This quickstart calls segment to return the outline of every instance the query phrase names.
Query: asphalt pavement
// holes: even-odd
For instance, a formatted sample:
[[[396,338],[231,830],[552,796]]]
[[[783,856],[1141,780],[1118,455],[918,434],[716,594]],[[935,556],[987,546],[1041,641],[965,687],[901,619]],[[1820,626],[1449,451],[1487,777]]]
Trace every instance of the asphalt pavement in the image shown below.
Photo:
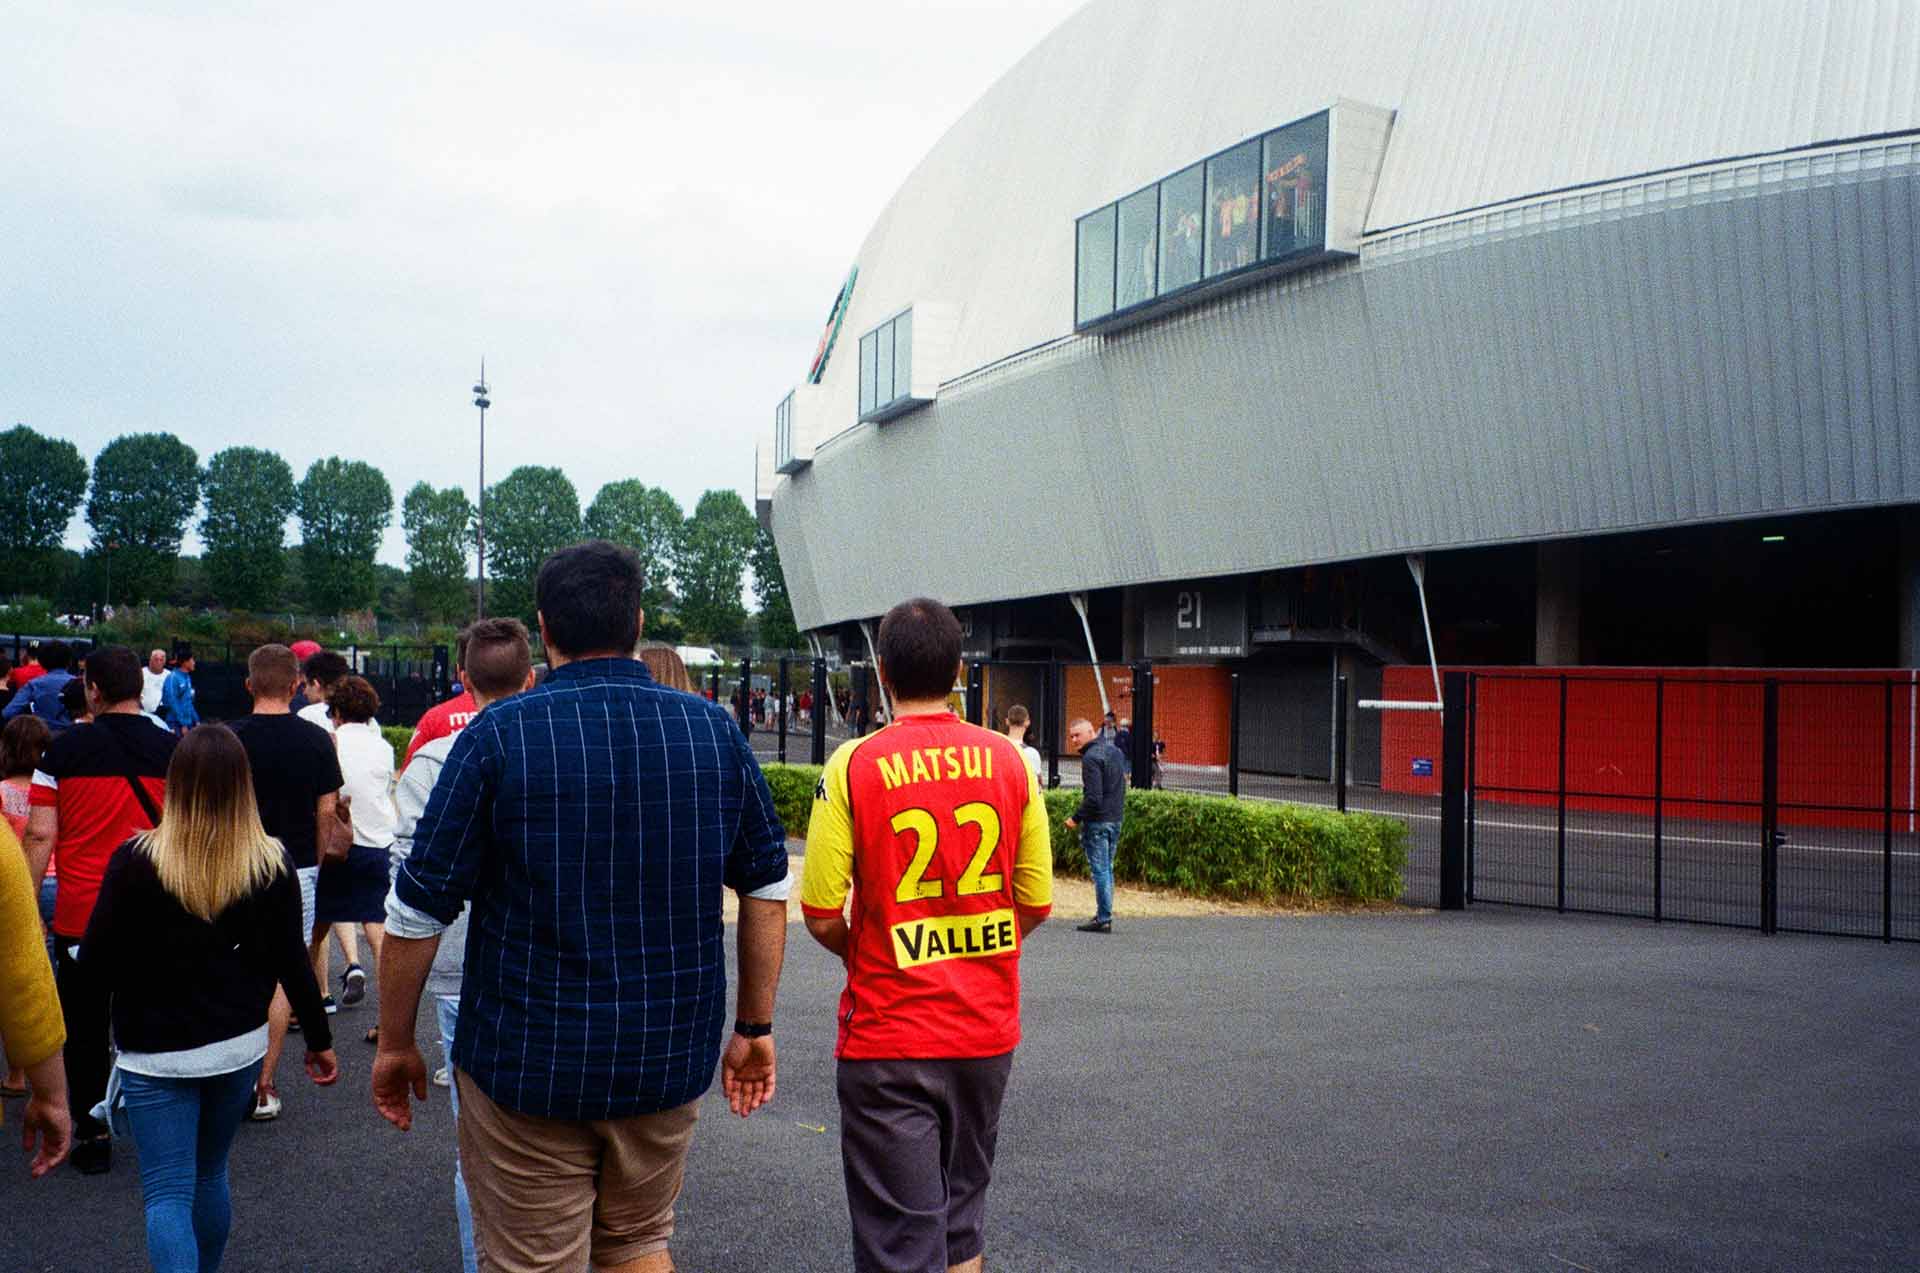
[[[1302,918],[1180,918],[1126,923],[1111,937],[1076,934],[1064,921],[1039,930],[1025,955],[1027,1039],[1014,1067],[988,1221],[988,1267],[1006,1270],[1741,1270],[1887,1270],[1920,1268],[1920,1217],[1910,1186],[1920,1149],[1920,948],[1480,907],[1470,912]],[[233,1157],[235,1225],[226,1271],[457,1269],[449,1177],[453,1128],[441,1088],[409,1135],[382,1124],[367,1101],[371,1005],[338,1016],[343,1082],[323,1091],[297,1077],[297,1052],[282,1063],[283,1119],[242,1129]],[[685,1271],[849,1268],[830,1053],[838,968],[793,927],[778,1017],[779,1089],[773,1105],[741,1122],[710,1094],[692,1152],[675,1253]],[[29,1181],[17,1165],[0,1174],[0,1272],[72,1273],[145,1268],[137,1164],[129,1145],[108,1177]]]

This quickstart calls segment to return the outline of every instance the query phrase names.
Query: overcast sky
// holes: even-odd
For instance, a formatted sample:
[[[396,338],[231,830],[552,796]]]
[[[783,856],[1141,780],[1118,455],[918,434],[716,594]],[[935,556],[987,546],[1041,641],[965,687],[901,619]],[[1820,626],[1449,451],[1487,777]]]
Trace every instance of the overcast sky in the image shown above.
[[[6,0],[0,87],[0,428],[17,421],[75,443],[89,459],[122,432],[172,430],[205,458],[236,443],[276,449],[296,471],[327,455],[368,460],[384,470],[398,500],[416,480],[474,489],[476,421],[469,388],[484,353],[496,403],[487,420],[490,480],[528,462],[562,466],[586,503],[604,481],[634,476],[670,490],[689,511],[703,489],[731,486],[751,500],[752,452],[781,396],[801,379],[834,296],[881,207],[947,127],[1081,0],[832,0],[824,4],[493,3],[305,6]],[[382,560],[402,563],[397,509]]]

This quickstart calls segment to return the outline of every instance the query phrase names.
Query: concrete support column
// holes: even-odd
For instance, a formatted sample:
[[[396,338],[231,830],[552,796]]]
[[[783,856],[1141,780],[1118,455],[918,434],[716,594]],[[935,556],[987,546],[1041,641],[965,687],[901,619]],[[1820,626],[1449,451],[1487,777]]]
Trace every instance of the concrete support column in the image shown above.
[[[1906,668],[1920,668],[1920,506],[1909,506],[1898,510],[1899,532],[1896,589],[1898,608],[1897,665]]]
[[[1535,661],[1538,666],[1563,666],[1580,664],[1581,659],[1580,624],[1581,576],[1580,545],[1575,542],[1556,541],[1538,544],[1536,552],[1536,618]]]

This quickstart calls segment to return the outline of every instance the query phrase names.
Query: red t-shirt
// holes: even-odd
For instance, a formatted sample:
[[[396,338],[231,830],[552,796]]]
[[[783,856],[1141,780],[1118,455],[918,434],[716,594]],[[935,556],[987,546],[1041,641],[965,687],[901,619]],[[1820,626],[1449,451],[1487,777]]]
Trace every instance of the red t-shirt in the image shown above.
[[[7,683],[10,688],[17,690],[44,673],[45,669],[36,661],[29,662],[13,669],[8,673]]]
[[[53,807],[60,817],[56,845],[58,892],[53,928],[57,935],[75,940],[84,935],[107,865],[117,847],[136,832],[153,826],[126,778],[134,774],[158,809],[164,806],[165,776],[177,738],[145,715],[115,713],[54,736],[35,771],[30,801],[34,807]]]
[[[1010,1052],[1020,1040],[1019,979],[1020,916],[1045,916],[1051,908],[1051,849],[1045,805],[1023,757],[1008,739],[944,713],[910,716],[835,751],[817,787],[808,831],[802,893],[803,911],[818,918],[839,914],[851,892],[846,972],[836,1056],[846,1059],[985,1057]]]
[[[401,769],[411,761],[415,753],[428,742],[462,731],[477,713],[478,707],[470,692],[463,689],[462,693],[429,709],[420,719],[407,748]]]

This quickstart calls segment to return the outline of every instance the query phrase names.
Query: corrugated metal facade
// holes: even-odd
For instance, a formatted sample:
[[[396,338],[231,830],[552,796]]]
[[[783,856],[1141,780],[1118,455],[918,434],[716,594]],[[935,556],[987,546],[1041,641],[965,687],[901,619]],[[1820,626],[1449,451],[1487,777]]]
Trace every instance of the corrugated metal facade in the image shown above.
[[[811,468],[776,485],[773,515],[797,615],[806,627],[879,612],[905,594],[930,591],[956,603],[1253,570],[1411,550],[1920,499],[1920,294],[1916,152],[1904,142],[1716,165],[1709,161],[1920,127],[1920,4],[1468,2],[1153,5],[1117,0],[1084,10],[1009,75],[937,147],[888,209],[862,253],[849,333],[919,300],[961,304],[955,368],[989,368],[946,384],[934,405],[880,429],[861,425],[820,448]],[[1112,337],[1071,339],[1073,215],[1242,137],[1314,110],[1341,95],[1397,110],[1360,262],[1259,289]],[[826,378],[837,418],[854,419],[855,359],[836,356]],[[876,541],[872,526],[918,528]]]

